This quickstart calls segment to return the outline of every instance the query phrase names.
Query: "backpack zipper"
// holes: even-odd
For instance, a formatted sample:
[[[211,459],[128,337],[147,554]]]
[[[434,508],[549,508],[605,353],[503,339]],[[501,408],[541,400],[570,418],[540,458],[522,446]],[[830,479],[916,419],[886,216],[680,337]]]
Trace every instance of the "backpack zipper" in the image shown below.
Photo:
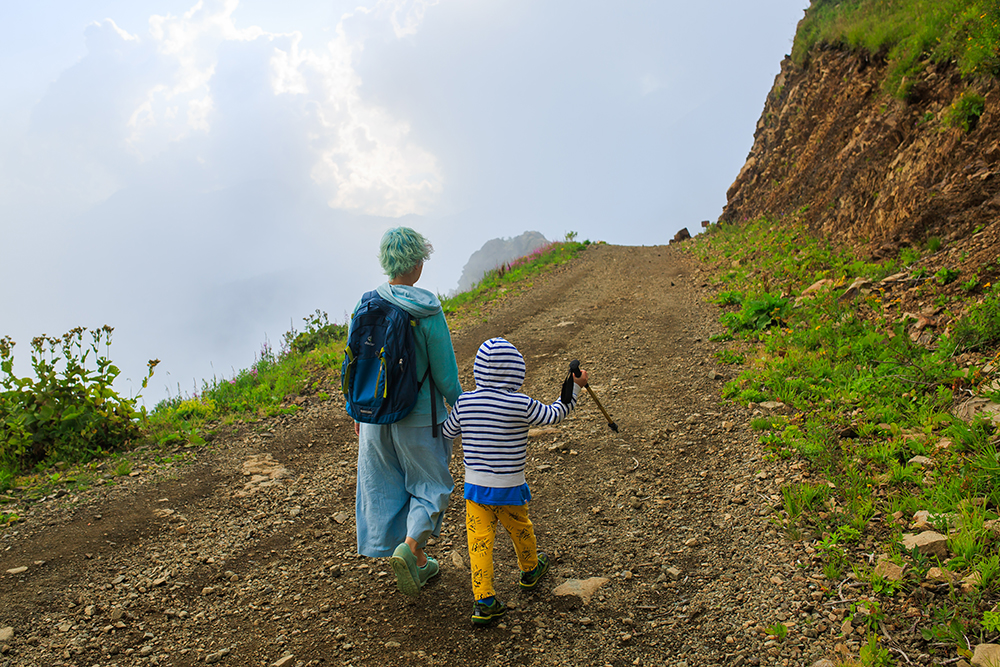
[[[383,373],[386,369],[385,348],[383,347],[380,351],[379,355],[380,363],[379,372],[376,383],[375,396],[377,399],[377,386],[383,375]],[[388,374],[386,371],[385,376],[385,383],[384,387],[383,398],[387,398],[388,392]]]

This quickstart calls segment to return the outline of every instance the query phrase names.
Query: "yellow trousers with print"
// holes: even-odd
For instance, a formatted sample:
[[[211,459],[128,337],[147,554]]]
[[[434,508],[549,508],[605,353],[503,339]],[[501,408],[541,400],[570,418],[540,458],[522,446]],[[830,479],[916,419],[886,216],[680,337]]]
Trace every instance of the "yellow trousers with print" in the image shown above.
[[[483,505],[466,499],[466,522],[472,584],[475,601],[494,596],[493,578],[494,574],[493,561],[493,547],[496,531],[496,522],[501,523],[511,537],[517,556],[519,569],[524,573],[533,570],[538,563],[536,540],[531,522],[529,518],[527,505],[517,506],[500,505],[496,506]]]

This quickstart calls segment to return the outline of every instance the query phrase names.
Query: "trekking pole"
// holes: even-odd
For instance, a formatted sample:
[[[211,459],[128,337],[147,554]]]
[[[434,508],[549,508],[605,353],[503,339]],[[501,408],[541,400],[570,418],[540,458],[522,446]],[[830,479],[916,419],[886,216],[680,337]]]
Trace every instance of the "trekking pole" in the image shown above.
[[[607,421],[609,426],[613,432],[617,433],[619,430],[617,425],[611,418],[599,400],[594,392],[589,386],[589,382],[583,386],[595,402]],[[580,364],[579,360],[573,360],[570,365],[570,374],[578,378],[581,374],[580,369]]]

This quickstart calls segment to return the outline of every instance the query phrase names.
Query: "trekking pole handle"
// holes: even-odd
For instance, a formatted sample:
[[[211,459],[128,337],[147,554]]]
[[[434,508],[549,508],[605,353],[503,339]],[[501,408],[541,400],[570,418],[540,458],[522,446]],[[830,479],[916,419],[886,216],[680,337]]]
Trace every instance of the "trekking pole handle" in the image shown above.
[[[580,377],[581,373],[580,366],[580,360],[572,360],[570,366],[570,373],[576,377]]]

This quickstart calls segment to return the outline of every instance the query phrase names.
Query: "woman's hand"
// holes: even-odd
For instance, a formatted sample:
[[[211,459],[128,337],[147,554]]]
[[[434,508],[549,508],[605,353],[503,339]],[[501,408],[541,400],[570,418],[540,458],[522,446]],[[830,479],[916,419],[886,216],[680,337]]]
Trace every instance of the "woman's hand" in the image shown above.
[[[576,384],[582,387],[586,386],[588,382],[588,375],[587,370],[579,369],[579,375],[574,375],[573,380]]]
[[[356,436],[360,436],[360,426],[359,422],[354,421],[354,429]]]

